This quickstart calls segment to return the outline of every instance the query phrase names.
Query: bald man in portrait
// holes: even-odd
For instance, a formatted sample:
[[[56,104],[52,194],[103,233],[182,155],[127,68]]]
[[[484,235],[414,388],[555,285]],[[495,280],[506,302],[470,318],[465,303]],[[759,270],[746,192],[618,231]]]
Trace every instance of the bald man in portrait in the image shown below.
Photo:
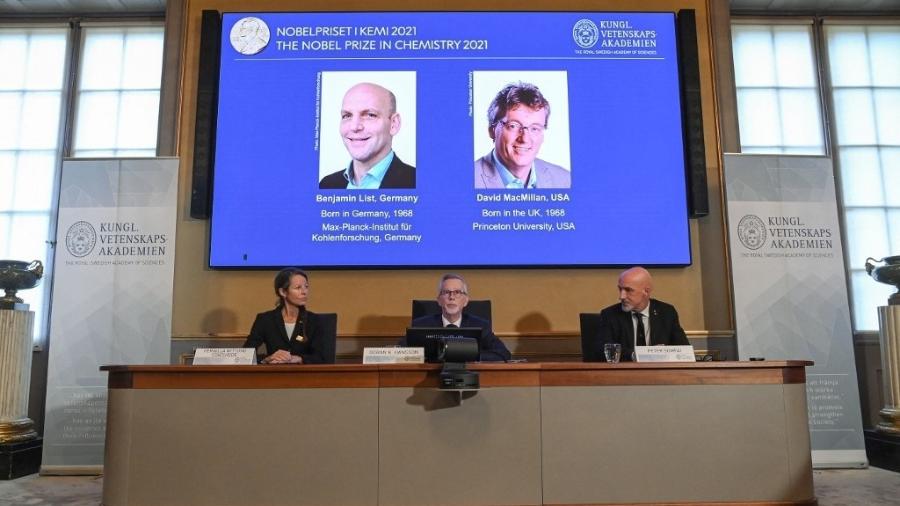
[[[652,278],[649,272],[641,267],[633,267],[622,272],[618,278],[619,302],[601,310],[598,335],[590,339],[593,351],[583,351],[585,361],[603,361],[603,344],[617,343],[622,345],[622,359],[628,361],[632,360],[635,346],[671,345],[690,345],[687,337],[680,324],[676,309],[671,305],[650,297],[653,287]]]
[[[389,90],[374,83],[359,83],[350,88],[343,97],[339,130],[343,142],[351,158],[348,166],[323,178],[319,185],[319,189],[346,189],[355,190],[378,189],[410,189],[416,186],[415,168],[401,161],[392,148],[393,137],[399,133],[401,126],[401,118],[396,106],[396,96]]]

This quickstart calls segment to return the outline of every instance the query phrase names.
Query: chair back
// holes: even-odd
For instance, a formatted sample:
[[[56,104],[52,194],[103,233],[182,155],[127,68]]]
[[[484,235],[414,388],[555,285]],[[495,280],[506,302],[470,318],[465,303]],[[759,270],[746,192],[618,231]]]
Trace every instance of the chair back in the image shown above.
[[[599,350],[599,337],[601,318],[599,313],[579,313],[581,338],[582,358],[584,362],[589,362],[606,361],[601,348]]]
[[[336,341],[337,313],[317,313],[318,319],[318,323],[324,336],[322,353],[325,363],[334,364],[336,359]]]

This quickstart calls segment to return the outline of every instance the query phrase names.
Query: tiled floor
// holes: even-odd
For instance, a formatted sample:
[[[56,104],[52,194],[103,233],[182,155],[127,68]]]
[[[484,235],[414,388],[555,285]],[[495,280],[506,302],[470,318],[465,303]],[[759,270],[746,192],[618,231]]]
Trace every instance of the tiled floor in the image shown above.
[[[900,474],[877,468],[871,467],[863,470],[823,470],[814,472],[815,489],[819,506],[893,506],[900,505]],[[102,477],[40,477],[34,475],[10,481],[0,481],[0,505],[19,506],[46,506],[50,505],[81,506],[96,506],[100,504],[102,485]]]

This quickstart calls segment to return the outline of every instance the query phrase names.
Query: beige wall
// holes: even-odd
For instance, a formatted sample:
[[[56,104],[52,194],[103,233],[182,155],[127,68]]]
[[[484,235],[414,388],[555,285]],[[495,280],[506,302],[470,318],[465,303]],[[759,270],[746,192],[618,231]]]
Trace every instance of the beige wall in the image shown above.
[[[174,337],[231,336],[246,333],[256,313],[271,308],[274,302],[271,284],[274,271],[218,271],[207,268],[209,221],[189,218],[193,133],[201,10],[240,11],[250,8],[246,2],[219,0],[185,0],[183,12],[181,101],[177,151],[181,161],[174,297],[173,332]],[[688,268],[654,269],[656,297],[677,304],[684,329],[703,335],[706,331],[729,334],[732,329],[731,300],[724,238],[716,90],[714,86],[715,60],[711,44],[714,36],[710,20],[717,19],[718,33],[728,29],[727,16],[711,15],[707,2],[698,0],[642,1],[639,7],[652,12],[694,8],[697,18],[710,206],[710,216],[690,221],[693,264]],[[618,269],[491,269],[459,271],[468,279],[472,297],[493,299],[495,331],[502,335],[528,336],[545,334],[574,335],[578,334],[578,312],[596,311],[616,300],[615,282]],[[312,271],[310,310],[339,313],[339,334],[369,336],[397,335],[408,323],[411,298],[433,298],[440,270],[387,270],[379,271]],[[419,1],[389,1],[315,0],[306,2],[269,0],[254,2],[251,9],[276,11],[355,10],[421,10],[427,8]],[[638,4],[603,0],[592,2],[578,0],[554,1],[543,0],[529,3],[528,10],[635,10]],[[523,10],[521,2],[460,0],[429,3],[429,10]],[[272,217],[290,223],[290,217]],[[623,199],[622,206],[636,205]],[[180,13],[168,12],[169,18]]]

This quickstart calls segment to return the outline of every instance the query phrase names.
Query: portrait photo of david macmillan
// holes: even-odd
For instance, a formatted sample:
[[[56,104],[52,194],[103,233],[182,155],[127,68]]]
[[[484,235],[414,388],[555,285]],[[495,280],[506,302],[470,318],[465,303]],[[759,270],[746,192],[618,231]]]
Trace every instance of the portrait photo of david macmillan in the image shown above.
[[[334,86],[337,79],[330,79],[328,84],[323,75],[322,126],[321,139],[338,134],[343,148],[342,153],[329,161],[324,155],[320,159],[320,189],[376,190],[381,189],[412,189],[416,187],[416,170],[414,164],[402,158],[394,142],[407,130],[413,133],[404,137],[414,139],[415,124],[407,124],[407,116],[398,105],[397,95],[385,81],[394,81],[393,86],[408,91],[410,87],[410,76],[412,93],[401,93],[405,97],[414,97],[415,74],[407,72],[384,72],[371,76],[357,75],[362,73],[344,72],[335,77],[345,82],[338,87],[345,90],[335,108],[330,108],[324,99],[326,86]],[[404,153],[415,152],[407,146],[403,148]],[[356,83],[349,84],[347,79],[358,79]],[[337,120],[326,122],[325,115]],[[322,152],[328,149],[323,143]],[[375,78],[368,81],[365,77]],[[414,117],[414,110],[409,116]]]
[[[483,95],[486,88],[497,89],[496,83],[515,76],[521,78],[509,81],[493,92],[485,110],[486,120],[475,118],[476,158],[474,165],[474,189],[567,189],[571,187],[571,173],[569,169],[567,97],[565,93],[565,72],[532,72],[534,80],[526,80],[522,73],[502,72],[476,72],[473,80],[476,91]],[[552,101],[537,83],[542,81],[552,85],[546,86],[557,95]],[[486,149],[484,141],[479,142],[479,137],[489,139],[490,144]],[[559,112],[556,108],[556,102],[560,102]],[[558,129],[550,125],[561,125]]]

